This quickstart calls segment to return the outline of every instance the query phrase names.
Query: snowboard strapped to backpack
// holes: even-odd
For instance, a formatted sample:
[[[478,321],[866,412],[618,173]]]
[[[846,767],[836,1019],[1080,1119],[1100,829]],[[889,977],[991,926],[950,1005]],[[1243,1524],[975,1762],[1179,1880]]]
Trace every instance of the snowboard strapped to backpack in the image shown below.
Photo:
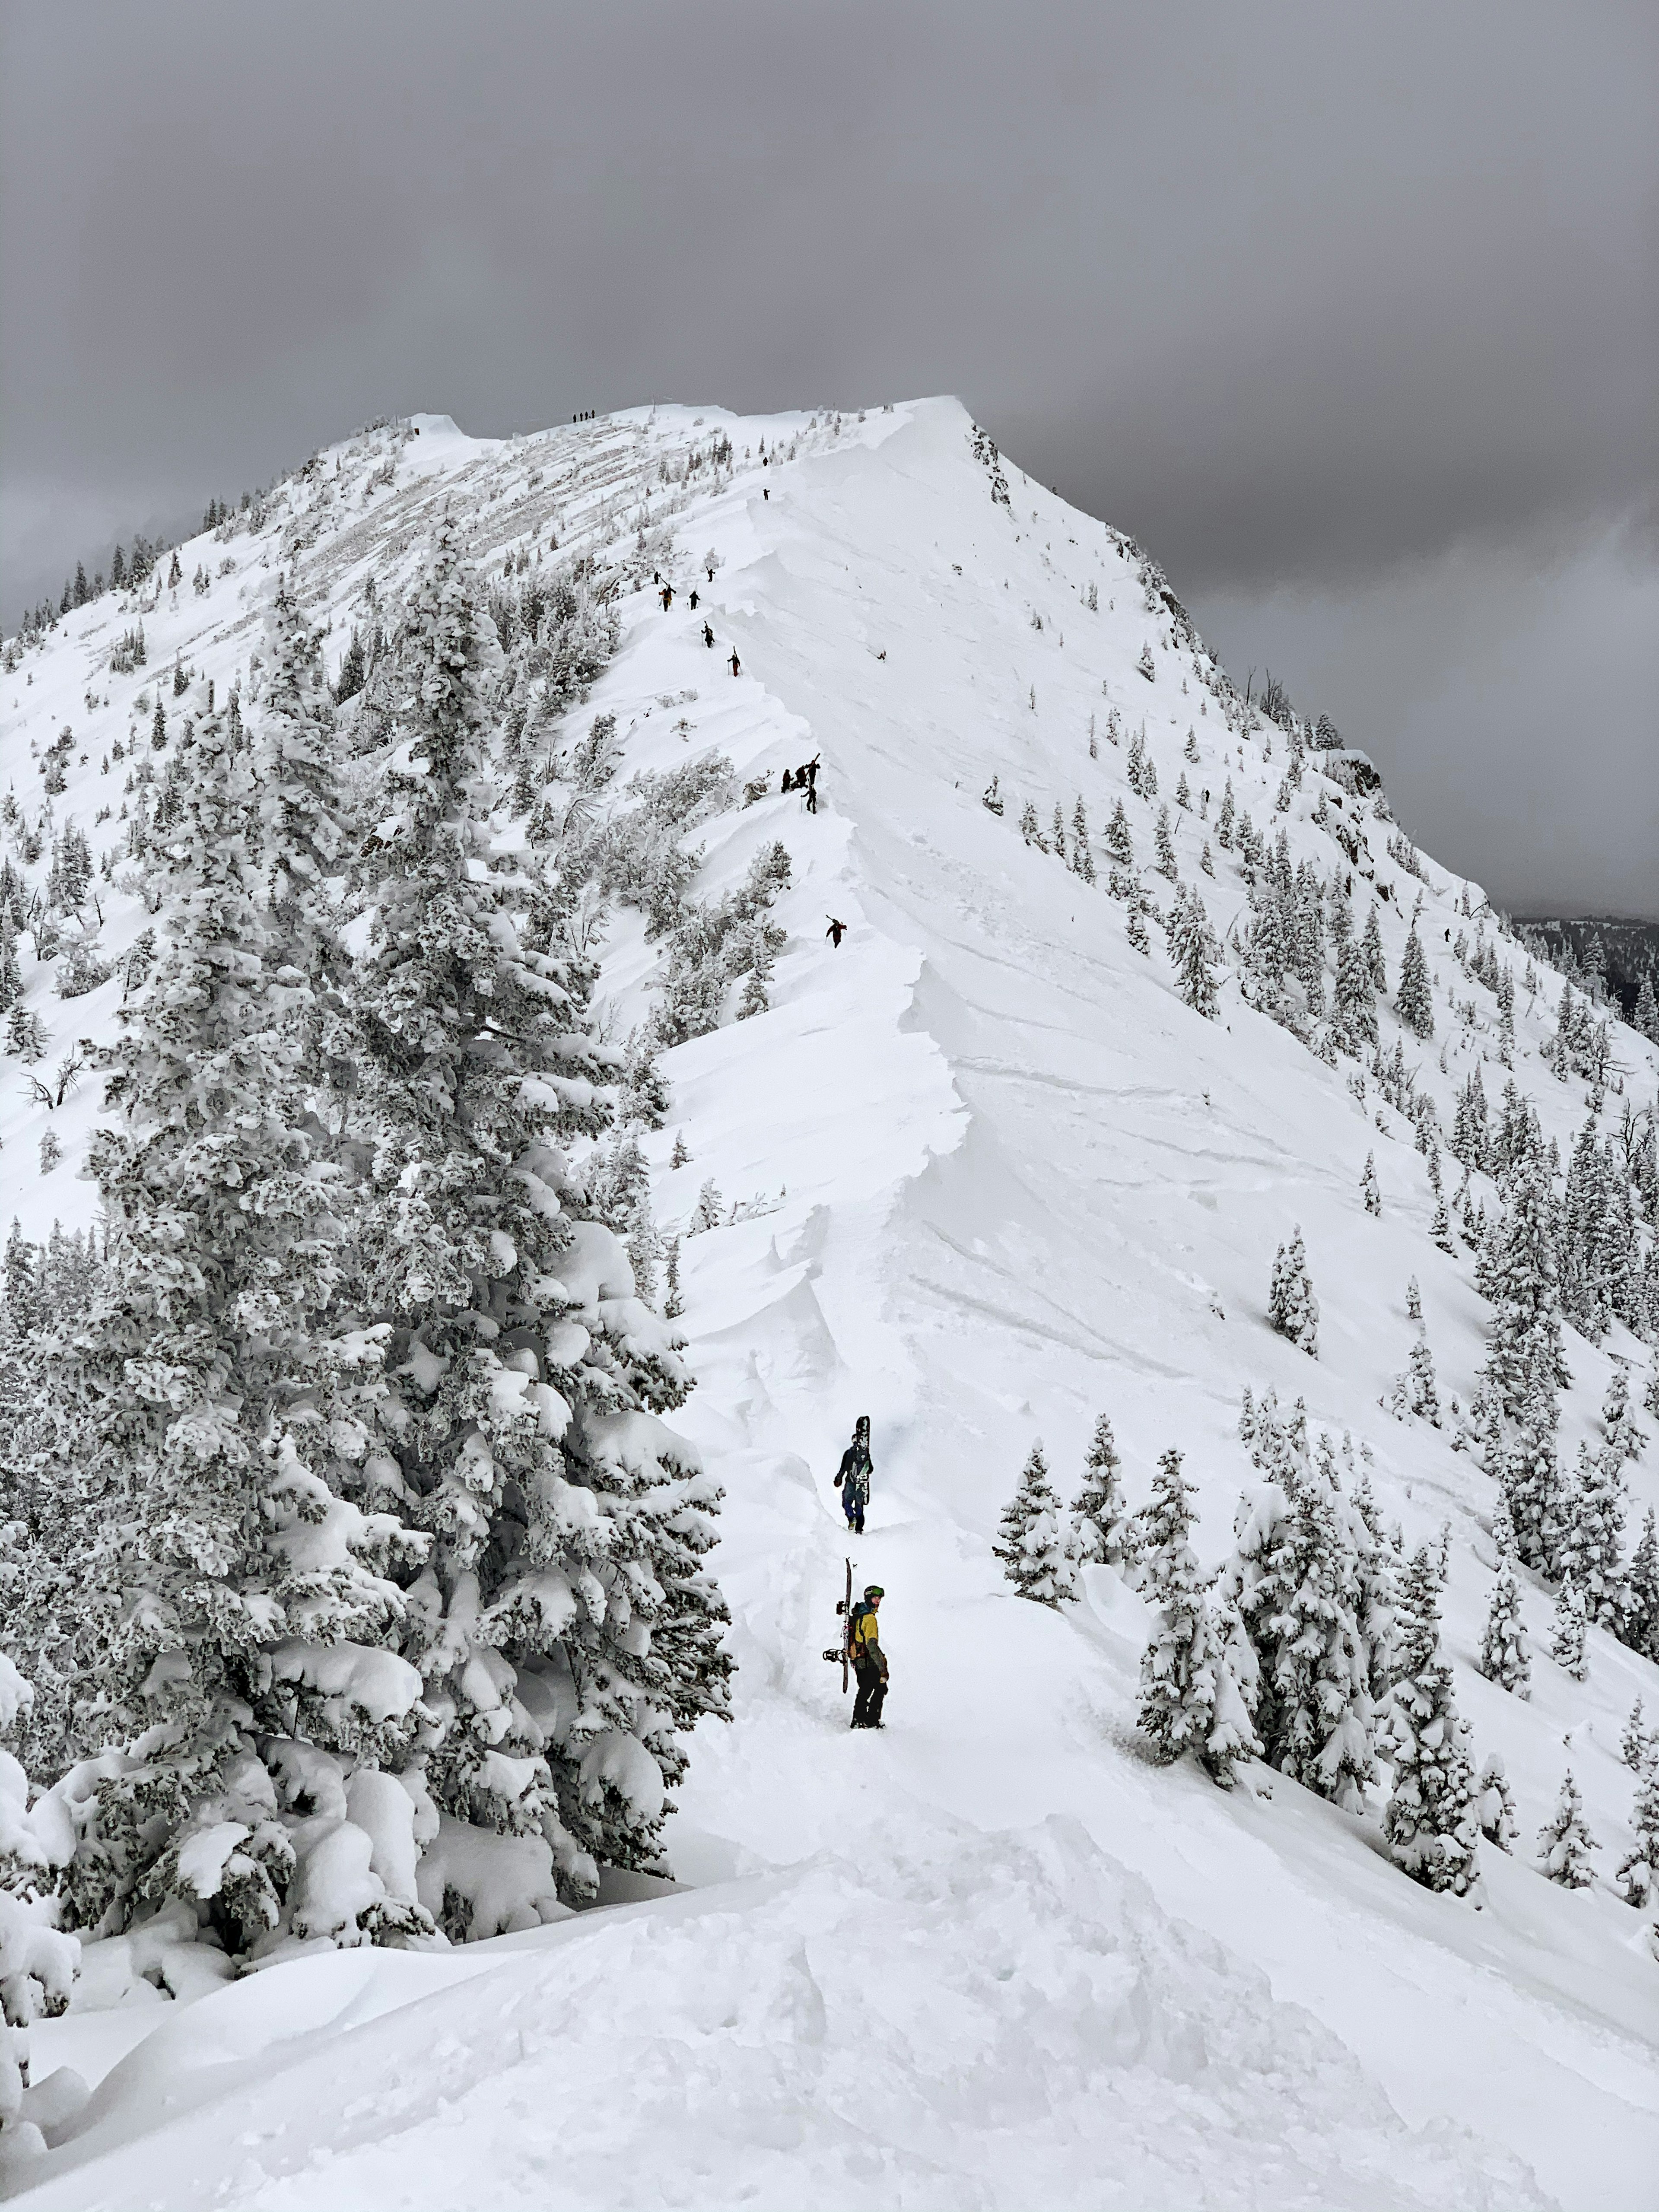
[[[842,1667],[843,1695],[848,1690],[853,1620],[852,1589],[853,1586],[853,1571],[849,1557],[846,1561],[846,1581],[843,1598],[836,1603],[836,1612],[842,1622],[840,1640],[837,1646],[825,1650],[822,1655],[824,1661],[832,1663],[838,1662]]]

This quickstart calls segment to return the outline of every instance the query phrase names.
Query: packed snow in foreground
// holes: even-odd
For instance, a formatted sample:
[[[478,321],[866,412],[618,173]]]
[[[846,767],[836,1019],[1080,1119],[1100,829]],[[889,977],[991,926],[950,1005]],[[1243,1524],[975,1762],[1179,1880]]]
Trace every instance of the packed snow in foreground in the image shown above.
[[[1480,891],[1417,850],[1335,732],[1239,697],[1139,549],[1021,477],[951,402],[754,420],[665,408],[492,442],[432,416],[369,430],[7,650],[0,687],[0,1150],[17,1226],[6,1255],[0,1515],[0,2178],[31,2205],[714,2207],[741,2201],[940,2206],[1653,2207],[1659,2161],[1659,1626],[1656,1043],[1527,954]],[[881,1732],[851,1732],[833,1650],[850,1554],[854,1592],[876,1583],[891,1689]],[[862,1535],[831,1480],[860,1413],[874,1462]]]

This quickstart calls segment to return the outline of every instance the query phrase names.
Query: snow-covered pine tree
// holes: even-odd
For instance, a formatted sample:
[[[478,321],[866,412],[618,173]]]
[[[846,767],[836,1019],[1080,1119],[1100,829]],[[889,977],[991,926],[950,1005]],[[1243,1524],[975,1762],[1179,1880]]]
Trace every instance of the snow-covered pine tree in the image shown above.
[[[1506,1691],[1525,1700],[1530,1698],[1530,1660],[1528,1638],[1521,1612],[1519,1589],[1512,1566],[1507,1557],[1499,1559],[1485,1626],[1479,1662],[1480,1673]]]
[[[1397,1418],[1410,1413],[1426,1419],[1434,1426],[1440,1426],[1440,1403],[1432,1356],[1425,1334],[1419,1330],[1410,1352],[1407,1370],[1395,1381],[1391,1403]]]
[[[1501,1481],[1515,1536],[1517,1555],[1524,1565],[1552,1575],[1557,1571],[1557,1550],[1565,1529],[1566,1505],[1554,1436],[1559,1416],[1557,1395],[1541,1365],[1528,1388],[1514,1441],[1505,1448],[1499,1435],[1489,1447],[1488,1467]],[[1488,1417],[1496,1419],[1496,1394],[1487,1393]]]
[[[1178,865],[1174,847],[1170,817],[1168,805],[1161,806],[1154,827],[1155,867],[1158,872],[1173,883],[1178,876]]]
[[[53,1889],[63,1844],[50,1832],[67,1826],[55,1802],[41,1808],[49,1816],[43,1825],[30,1813],[28,1778],[16,1757],[7,1748],[33,1701],[33,1688],[0,1652],[0,2189],[9,2194],[27,2185],[28,2166],[47,2148],[40,2121],[68,2117],[62,2109],[50,2115],[30,2089],[28,2030],[39,2018],[59,2016],[68,2006],[79,1964],[80,1946],[75,1936],[58,1932]],[[60,2074],[54,2080],[66,2087],[70,2078]]]
[[[1388,987],[1377,908],[1374,902],[1368,911],[1366,924],[1360,939],[1360,951],[1371,988],[1377,996],[1386,996]]]
[[[1553,1618],[1551,1657],[1572,1680],[1583,1681],[1589,1671],[1586,1653],[1586,1618],[1583,1597],[1569,1577],[1561,1583]]]
[[[1134,867],[1133,837],[1121,799],[1115,801],[1103,842],[1115,872],[1128,872]]]
[[[1188,1006],[1206,1018],[1215,1019],[1219,1011],[1219,1000],[1214,971],[1223,955],[1200,894],[1184,884],[1178,884],[1166,927],[1166,943],[1175,972],[1176,992]]]
[[[1650,1755],[1638,1781],[1631,1820],[1635,1832],[1632,1849],[1620,1863],[1617,1877],[1624,1900],[1634,1908],[1644,1911],[1659,1899],[1659,1756]]]
[[[345,1346],[337,1334],[343,1186],[310,1111],[307,985],[286,959],[261,878],[258,788],[235,716],[215,713],[194,726],[171,827],[162,950],[148,991],[105,1060],[110,1123],[94,1139],[89,1159],[112,1229],[99,1291],[85,1322],[60,1340],[52,1364],[68,1422],[60,1448],[65,1516],[97,1528],[77,1627],[84,1687],[96,1695],[104,1752],[60,1782],[80,1834],[67,1889],[79,1922],[112,1929],[172,1897],[191,1905],[233,1953],[313,1935],[355,1943],[430,1928],[410,1885],[371,1871],[371,1833],[345,1819],[344,1774],[411,1759],[422,1678],[392,1650],[406,1612],[397,1575],[419,1563],[428,1540],[349,1498],[368,1438],[359,1414],[377,1385],[380,1345],[372,1329]],[[400,1791],[404,1856],[412,1865],[416,1802]],[[319,1824],[313,1791],[339,1799],[340,1821]],[[397,1856],[396,1823],[383,1807],[376,1831]]]
[[[1142,904],[1137,900],[1131,903],[1126,923],[1126,937],[1130,946],[1144,956],[1150,956],[1151,942]]]
[[[386,775],[392,812],[376,836],[367,954],[353,981],[350,1007],[363,1060],[359,1111],[374,1141],[357,1240],[364,1300],[386,1338],[386,1395],[378,1419],[380,1483],[432,1542],[431,1559],[409,1591],[406,1650],[422,1674],[423,1783],[440,1816],[422,1880],[452,1924],[470,1910],[461,1869],[484,1862],[492,1834],[543,1838],[551,1856],[541,1880],[568,1898],[592,1895],[598,1863],[659,1868],[668,1792],[685,1766],[682,1739],[703,1715],[725,1715],[729,1662],[719,1641],[726,1608],[703,1566],[719,1498],[690,1447],[662,1421],[690,1387],[671,1330],[640,1301],[622,1240],[582,1212],[564,1148],[604,1130],[622,1050],[597,1042],[586,1002],[592,972],[561,938],[557,904],[514,833],[493,836],[485,684],[494,659],[452,525],[446,521],[413,597],[402,647],[408,682]]]
[[[1621,1459],[1639,1459],[1647,1438],[1636,1424],[1629,1407],[1629,1369],[1625,1360],[1613,1361],[1601,1414],[1608,1448]]]
[[[1580,1442],[1573,1483],[1568,1496],[1565,1527],[1558,1548],[1558,1571],[1580,1594],[1588,1622],[1612,1630],[1617,1626],[1625,1611],[1625,1583],[1620,1564],[1623,1540],[1625,1489],[1620,1466],[1609,1448],[1593,1454],[1587,1443]]]
[[[1414,1275],[1408,1279],[1407,1291],[1406,1306],[1408,1319],[1421,1326],[1424,1321],[1419,1285]]]
[[[1536,1370],[1550,1388],[1564,1387],[1571,1381],[1563,1351],[1553,1217],[1547,1160],[1530,1146],[1509,1166],[1503,1181],[1504,1212],[1494,1235],[1481,1288],[1495,1307],[1489,1330],[1485,1379],[1508,1418],[1520,1419]]]
[[[1319,1310],[1308,1271],[1303,1236],[1298,1224],[1294,1230],[1291,1244],[1279,1247],[1273,1269],[1269,1296],[1268,1319],[1272,1328],[1311,1357],[1316,1358]]]
[[[298,969],[316,988],[338,981],[343,969],[327,886],[343,872],[349,842],[335,769],[334,701],[327,683],[319,640],[307,623],[288,584],[280,577],[267,628],[268,676],[261,702],[258,736],[261,848],[276,951],[284,964]]]
[[[1211,1612],[1190,1541],[1191,1504],[1179,1451],[1172,1449],[1161,1455],[1150,1502],[1141,1518],[1145,1596],[1154,1614],[1152,1633],[1141,1659],[1139,1723],[1161,1758],[1169,1761],[1191,1752],[1221,1786],[1231,1787],[1237,1767],[1261,1752],[1244,1696],[1230,1662],[1224,1631]]]
[[[1571,1770],[1566,1771],[1554,1812],[1538,1834],[1538,1869],[1552,1881],[1571,1890],[1589,1887],[1595,1879],[1589,1856],[1598,1847],[1584,1822],[1582,1796]]]
[[[1344,927],[1337,937],[1337,969],[1333,1018],[1334,1030],[1344,1049],[1357,1055],[1364,1045],[1376,1045],[1378,1027],[1371,964],[1364,940],[1356,941],[1348,925],[1346,903],[1340,902],[1335,909],[1344,915]],[[1376,960],[1381,960],[1379,939]],[[1370,925],[1375,926],[1374,909]]]
[[[1054,1607],[1075,1595],[1075,1567],[1068,1553],[1063,1511],[1050,1480],[1040,1439],[1030,1449],[1015,1492],[1000,1517],[999,1540],[992,1548],[1018,1595]]]
[[[1620,1754],[1626,1765],[1634,1771],[1640,1771],[1651,1753],[1654,1742],[1644,1725],[1644,1700],[1638,1694],[1626,1719],[1620,1738]]]
[[[1395,1005],[1401,1020],[1419,1036],[1425,1039],[1433,1036],[1435,1028],[1431,974],[1413,919],[1402,958],[1400,981]]]
[[[1123,1498],[1121,1464],[1108,1415],[1098,1416],[1085,1457],[1083,1480],[1071,1510],[1071,1550],[1078,1566],[1097,1565],[1127,1571],[1137,1566],[1136,1522]]]
[[[1220,1595],[1235,1605],[1258,1661],[1254,1721],[1269,1763],[1347,1809],[1358,1809],[1374,1769],[1372,1747],[1376,1699],[1391,1670],[1394,1589],[1364,1512],[1370,1500],[1344,1498],[1328,1438],[1310,1462],[1297,1423],[1281,1420],[1269,1395],[1257,1409],[1252,1456],[1269,1480],[1257,1497],[1243,1499],[1235,1524],[1237,1547],[1220,1579]]]
[[[710,1177],[701,1186],[686,1231],[687,1235],[702,1234],[721,1226],[725,1219],[725,1204],[715,1179]]]
[[[1478,1785],[1478,1820],[1483,1837],[1510,1855],[1520,1832],[1502,1754],[1489,1752],[1482,1766]]]
[[[1456,1712],[1451,1672],[1440,1650],[1439,1566],[1434,1553],[1425,1545],[1413,1556],[1407,1573],[1401,1607],[1401,1668],[1377,1746],[1393,1765],[1394,1780],[1382,1825],[1395,1862],[1415,1879],[1434,1891],[1479,1894],[1479,1789],[1470,1753],[1468,1727]]]
[[[1641,1534],[1635,1549],[1626,1587],[1624,1612],[1618,1632],[1626,1646],[1659,1663],[1659,1539],[1654,1508],[1650,1507],[1644,1516]]]
[[[1360,1182],[1362,1200],[1365,1212],[1373,1217],[1380,1217],[1382,1211],[1381,1194],[1376,1176],[1374,1152],[1368,1152]]]

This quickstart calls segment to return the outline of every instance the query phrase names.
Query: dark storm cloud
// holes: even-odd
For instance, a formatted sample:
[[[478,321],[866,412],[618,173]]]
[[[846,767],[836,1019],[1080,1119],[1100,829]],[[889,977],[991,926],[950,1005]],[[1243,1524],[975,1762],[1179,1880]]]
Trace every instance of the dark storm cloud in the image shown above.
[[[343,5],[62,5],[5,15],[2,170],[6,609],[136,522],[191,513],[376,414],[434,406],[482,432],[557,421],[576,408],[674,396],[751,408],[956,390],[1031,471],[1140,535],[1194,602],[1243,636],[1257,601],[1290,677],[1336,680],[1328,704],[1382,754],[1409,739],[1370,658],[1322,655],[1283,609],[1340,606],[1345,625],[1425,620],[1400,573],[1420,564],[1477,598],[1503,575],[1547,575],[1656,495],[1655,11],[1650,7],[1091,7]],[[1462,699],[1462,743],[1548,779],[1552,747],[1504,686]]]

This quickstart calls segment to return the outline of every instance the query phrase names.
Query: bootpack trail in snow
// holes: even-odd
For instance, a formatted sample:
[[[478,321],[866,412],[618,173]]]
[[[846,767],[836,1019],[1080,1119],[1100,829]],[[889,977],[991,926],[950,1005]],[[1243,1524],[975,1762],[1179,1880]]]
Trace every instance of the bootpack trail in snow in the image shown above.
[[[1476,1667],[1494,1566],[1493,1481],[1445,1425],[1388,1406],[1418,1334],[1404,1301],[1416,1282],[1443,1395],[1474,1400],[1488,1316],[1465,1249],[1443,1250],[1419,1127],[1385,1073],[1397,1039],[1447,1128],[1470,1072],[1515,1079],[1567,1158],[1585,1115],[1585,1084],[1545,1062],[1560,976],[1515,1000],[1512,1070],[1496,1066],[1498,1012],[1452,939],[1501,932],[1480,890],[1408,846],[1361,776],[1328,775],[1233,696],[1139,549],[1023,476],[949,399],[847,415],[653,407],[497,441],[423,416],[320,455],[240,526],[179,550],[187,586],[144,600],[145,666],[112,672],[109,653],[135,617],[109,596],[70,615],[0,681],[0,778],[38,815],[41,757],[70,727],[49,835],[120,800],[111,744],[139,744],[168,672],[246,685],[279,572],[290,579],[336,669],[373,581],[389,609],[447,509],[486,583],[534,555],[607,563],[622,641],[565,726],[612,714],[624,780],[720,751],[752,797],[697,823],[699,896],[731,891],[776,838],[793,863],[764,1006],[666,1050],[667,1122],[642,1137],[656,1220],[678,1247],[693,1396],[675,1418],[726,1490],[713,1566],[733,1617],[734,1722],[700,1725],[666,1846],[675,1883],[612,1876],[592,1911],[444,1952],[328,1951],[224,1984],[112,1953],[70,2012],[32,2029],[35,2078],[69,2063],[97,2084],[86,2115],[31,2171],[30,2207],[562,2207],[868,2202],[897,2207],[1553,2207],[1651,2212],[1659,2157],[1659,1974],[1647,1924],[1606,1882],[1573,1893],[1542,1878],[1531,1855],[1570,1759],[1607,1870],[1633,1836],[1620,1728],[1638,1694],[1659,1715],[1656,1668],[1595,1626],[1582,1682],[1547,1660],[1552,1594],[1523,1575],[1533,1694],[1508,1696]],[[1484,1906],[1422,1889],[1389,1862],[1378,1787],[1349,1813],[1257,1763],[1224,1793],[1188,1762],[1158,1768],[1134,1724],[1149,1603],[1113,1568],[1085,1565],[1070,1605],[1022,1602],[991,1550],[1033,1442],[1069,1496],[1097,1414],[1109,1411],[1133,1504],[1170,1446],[1182,1452],[1202,1565],[1224,1560],[1252,1468],[1237,1427],[1247,1387],[1366,1447],[1380,1511],[1412,1550],[1449,1528],[1443,1644],[1478,1753],[1502,1753],[1522,1834],[1512,1855],[1483,1846]],[[1221,797],[1375,906],[1389,989],[1378,1006],[1384,1074],[1358,1085],[1246,999],[1229,963],[1212,1019],[1186,1004],[1145,902],[1172,901],[1163,846],[1227,942],[1251,924],[1237,847],[1217,832]],[[100,1109],[93,1080],[46,1104],[11,1060],[0,1129],[9,1200],[29,1237],[92,1226],[97,1193],[76,1174]],[[70,999],[25,955],[26,996],[48,1028],[39,1072],[116,1029],[123,957],[150,919],[118,871],[100,890],[108,979]],[[845,1705],[854,1583],[879,1571],[894,1689],[884,1731],[853,1733]],[[617,1036],[650,1012],[658,954],[636,912],[617,908],[603,945],[599,1000]],[[1572,1335],[1559,1449],[1594,1437],[1615,1355],[1644,1376],[1651,1352],[1618,1323],[1598,1346]],[[1267,1324],[1269,1269],[1298,1229],[1318,1298],[1316,1359]],[[854,1563],[831,1475],[860,1407],[881,1471]],[[1401,1028],[1392,1001],[1411,933],[1425,957],[1437,1038]],[[1659,1052],[1615,1028],[1623,1096],[1650,1107]],[[1105,833],[1121,802],[1139,864],[1127,897]],[[1626,1467],[1633,1521],[1657,1498],[1654,1453]]]

